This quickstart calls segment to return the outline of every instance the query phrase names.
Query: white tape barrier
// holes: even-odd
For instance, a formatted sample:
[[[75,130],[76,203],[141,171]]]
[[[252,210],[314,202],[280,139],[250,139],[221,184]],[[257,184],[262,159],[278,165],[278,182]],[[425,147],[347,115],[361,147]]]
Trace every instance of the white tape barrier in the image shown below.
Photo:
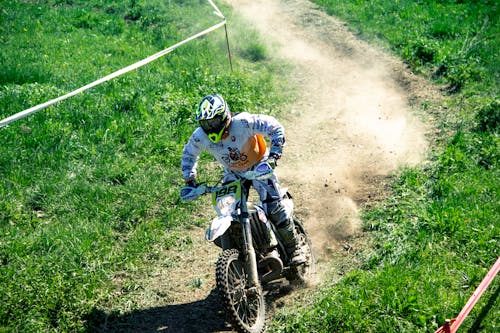
[[[53,99],[20,112],[0,121],[0,129],[10,123],[25,117],[56,103],[78,94],[93,87],[98,85],[136,69],[145,65],[171,52],[182,45],[211,32],[225,25],[226,21],[224,16],[211,0],[208,0],[215,10],[215,14],[223,19],[223,21],[180,42],[151,56],[97,80],[71,92],[57,98]]]
[[[212,0],[208,0],[208,1],[212,7],[213,7],[215,11],[214,13],[218,16],[224,20],[225,20],[225,18],[221,11],[218,8],[214,3]]]

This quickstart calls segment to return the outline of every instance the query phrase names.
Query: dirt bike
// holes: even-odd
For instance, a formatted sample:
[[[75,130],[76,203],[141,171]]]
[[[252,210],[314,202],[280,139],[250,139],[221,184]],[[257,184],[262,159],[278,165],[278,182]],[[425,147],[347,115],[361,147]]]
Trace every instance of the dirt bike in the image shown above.
[[[262,333],[265,329],[265,304],[263,286],[272,281],[285,278],[292,284],[303,284],[315,270],[314,257],[310,240],[301,221],[293,217],[297,235],[301,246],[305,251],[307,260],[304,264],[297,266],[286,265],[290,259],[283,243],[279,238],[274,225],[270,223],[260,203],[253,204],[247,201],[253,179],[266,179],[273,175],[273,167],[266,161],[259,164],[251,171],[246,172],[233,181],[217,186],[221,181],[214,186],[200,185],[196,187],[185,186],[181,191],[181,199],[186,200],[193,200],[204,194],[212,194],[213,205],[218,215],[212,222],[205,235],[208,241],[212,241],[223,250],[216,263],[216,285],[230,323],[239,333]],[[285,189],[282,194],[282,201],[292,214],[293,202],[290,193]]]

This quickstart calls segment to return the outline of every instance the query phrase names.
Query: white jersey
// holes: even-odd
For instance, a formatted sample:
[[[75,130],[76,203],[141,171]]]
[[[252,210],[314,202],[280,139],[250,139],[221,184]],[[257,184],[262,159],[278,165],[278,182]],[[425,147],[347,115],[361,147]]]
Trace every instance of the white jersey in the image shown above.
[[[232,119],[228,130],[229,135],[217,143],[213,143],[207,136],[201,127],[197,128],[193,133],[184,148],[181,165],[184,179],[196,177],[197,162],[202,151],[206,151],[212,154],[223,166],[226,171],[237,172],[249,169],[262,159],[266,152],[266,145],[263,137],[269,138],[271,145],[270,150],[273,152],[281,153],[285,141],[284,136],[284,127],[273,117],[268,115],[254,114],[245,112],[235,115]]]

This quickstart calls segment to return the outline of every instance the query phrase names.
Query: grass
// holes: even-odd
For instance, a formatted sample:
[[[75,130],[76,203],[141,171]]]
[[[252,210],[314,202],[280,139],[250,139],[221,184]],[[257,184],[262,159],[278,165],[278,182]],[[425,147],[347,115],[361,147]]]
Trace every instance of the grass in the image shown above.
[[[236,70],[230,73],[223,31],[218,31],[190,43],[154,63],[0,129],[0,332],[82,332],[91,330],[90,324],[102,304],[112,300],[112,280],[119,274],[135,275],[163,258],[164,249],[190,243],[179,229],[199,224],[192,214],[198,203],[179,205],[178,192],[181,176],[179,168],[181,148],[194,127],[192,109],[200,97],[215,90],[226,97],[234,110],[264,110],[274,112],[287,95],[273,77],[284,69],[268,60],[266,49],[252,33],[242,33],[236,25],[229,30]],[[447,104],[435,106],[442,111],[438,126],[451,134],[441,139],[424,166],[404,170],[394,178],[392,197],[366,211],[364,228],[373,238],[374,247],[358,254],[364,265],[319,292],[312,306],[278,314],[270,330],[276,332],[426,332],[435,330],[447,317],[455,317],[498,256],[499,215],[498,62],[498,4],[494,1],[317,1],[326,10],[344,19],[362,37],[381,44],[402,57],[413,70],[443,86],[443,93],[450,95]],[[4,0],[1,5],[0,28],[0,119],[72,90],[137,61],[219,21],[204,1],[103,1],[53,0],[42,2]],[[494,332],[499,329],[498,277],[463,325],[470,331]],[[122,286],[124,293],[137,287],[131,279]],[[231,18],[229,7],[222,10]],[[423,101],[422,108],[433,102]],[[201,282],[193,280],[194,289]]]
[[[498,56],[500,41],[498,34],[500,16],[497,2],[488,0],[480,1],[410,1],[404,0],[358,1],[315,0],[329,13],[345,19],[353,30],[368,39],[376,40],[402,57],[416,72],[431,76],[439,82],[447,84],[449,92],[458,92],[470,82],[478,84],[488,91],[491,84],[498,92]]]
[[[220,30],[183,46],[160,60],[18,121],[0,130],[0,326],[0,332],[84,332],[97,306],[109,300],[112,278],[121,272],[137,272],[164,255],[164,249],[189,242],[177,229],[197,224],[190,213],[197,204],[179,205],[178,192],[182,179],[179,165],[182,148],[195,125],[192,120],[194,106],[203,95],[216,91],[224,95],[235,110],[260,109],[265,105],[272,110],[282,101],[270,72],[282,70],[265,60],[262,44],[245,42],[235,25],[230,32],[235,43],[233,60],[237,65],[233,74],[229,68],[224,32]],[[155,53],[220,21],[205,1],[103,1],[53,0],[44,2],[28,1],[2,1],[0,24],[0,119],[66,93]]]
[[[499,255],[500,215],[500,158],[498,81],[499,29],[498,3],[491,1],[419,1],[357,1],[315,0],[326,11],[345,20],[351,29],[361,36],[385,47],[400,56],[412,69],[443,87],[443,94],[448,94],[447,104],[432,106],[447,110],[439,116],[436,126],[448,134],[435,141],[428,163],[415,168],[402,170],[393,180],[391,197],[375,206],[366,208],[364,214],[364,230],[372,235],[374,246],[359,254],[365,264],[351,272],[336,285],[323,288],[312,306],[298,310],[282,313],[275,319],[271,332],[432,332],[444,323],[445,318],[456,317]],[[497,298],[499,289],[498,276],[460,328],[465,332],[493,332],[499,329],[500,310]],[[425,108],[433,103],[423,100],[421,107]]]

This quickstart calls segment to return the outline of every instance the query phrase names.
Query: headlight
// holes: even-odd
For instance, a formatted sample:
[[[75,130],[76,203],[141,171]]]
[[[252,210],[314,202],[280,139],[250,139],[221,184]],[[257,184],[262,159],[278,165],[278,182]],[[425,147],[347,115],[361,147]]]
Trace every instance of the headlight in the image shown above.
[[[219,211],[220,215],[231,215],[235,208],[235,204],[236,200],[235,200],[234,196],[229,195],[218,199],[217,203],[217,207]]]

